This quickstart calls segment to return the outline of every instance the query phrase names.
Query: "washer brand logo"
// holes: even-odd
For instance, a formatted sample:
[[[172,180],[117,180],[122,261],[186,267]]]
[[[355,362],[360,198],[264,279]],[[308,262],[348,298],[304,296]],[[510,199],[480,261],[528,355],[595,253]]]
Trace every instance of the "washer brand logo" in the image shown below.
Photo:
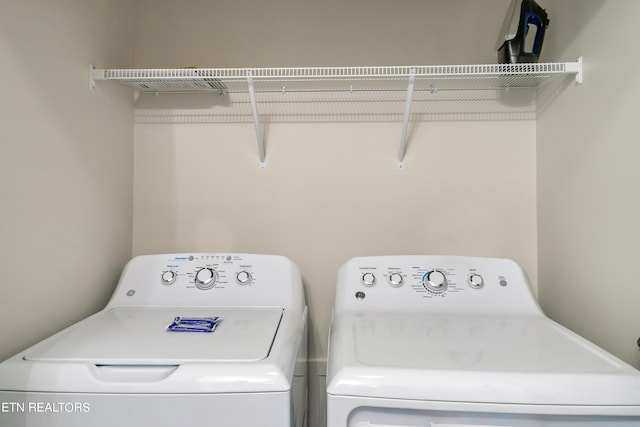
[[[87,402],[0,402],[0,413],[82,413],[86,413],[90,412],[90,404]]]

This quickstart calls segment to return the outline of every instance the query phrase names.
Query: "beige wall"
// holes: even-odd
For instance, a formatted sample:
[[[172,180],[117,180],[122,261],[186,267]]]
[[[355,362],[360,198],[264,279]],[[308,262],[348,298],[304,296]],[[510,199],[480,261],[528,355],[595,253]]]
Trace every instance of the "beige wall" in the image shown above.
[[[640,60],[629,32],[637,26],[636,18],[640,13],[640,3],[632,0],[598,1],[565,0],[553,2],[551,10],[555,32],[547,47],[551,56],[560,60],[571,60],[584,55],[584,84],[579,87],[569,86],[537,121],[539,264],[539,294],[543,308],[552,317],[634,365],[640,366],[640,355],[636,343],[638,337],[640,289],[637,283],[637,257],[640,252],[640,201],[638,187],[640,180],[640,147],[637,130],[640,90],[637,72]]]
[[[395,162],[401,131],[401,123],[298,123],[270,124],[267,129],[267,171],[258,171],[253,124],[136,124],[134,254],[168,251],[248,251],[287,254],[302,267],[311,310],[311,357],[324,359],[337,267],[351,256],[394,253],[445,253],[512,257],[520,261],[536,281],[535,172],[535,123],[514,121],[508,122],[444,122],[419,124],[413,131],[404,171],[397,170]],[[140,67],[194,65],[219,66],[340,65],[490,62],[495,61],[494,43],[508,2],[502,1],[410,1],[294,2],[270,2],[267,9],[262,2],[208,2],[191,0],[186,8],[173,2],[143,1],[138,22],[136,60]],[[166,97],[164,108],[170,113],[176,97]],[[474,39],[461,36],[462,28],[471,29]],[[153,101],[154,107],[162,109],[162,97]],[[143,96],[138,107],[148,108]]]
[[[140,13],[137,21],[136,62],[137,67],[179,67],[183,66],[224,67],[350,66],[363,65],[460,64],[495,62],[494,48],[509,0],[292,0],[180,0],[140,0]]]
[[[0,269],[2,275],[0,297],[0,360],[101,308],[113,290],[120,271],[131,252],[133,110],[131,93],[116,87],[100,87],[94,93],[88,89],[88,64],[119,66],[131,65],[133,59],[133,23],[130,1],[70,0],[52,2],[47,0],[0,1],[0,219]]]
[[[324,359],[337,270],[349,258],[358,255],[424,253],[506,256],[519,260],[535,278],[535,167],[534,122],[423,123],[416,131],[408,153],[405,170],[398,171],[395,161],[400,128],[398,123],[322,124],[283,124],[270,126],[266,171],[259,171],[251,125],[136,125],[134,253],[173,251],[240,251],[283,254],[292,258],[302,269],[311,313],[311,357]],[[514,140],[513,133],[524,133],[525,137]]]

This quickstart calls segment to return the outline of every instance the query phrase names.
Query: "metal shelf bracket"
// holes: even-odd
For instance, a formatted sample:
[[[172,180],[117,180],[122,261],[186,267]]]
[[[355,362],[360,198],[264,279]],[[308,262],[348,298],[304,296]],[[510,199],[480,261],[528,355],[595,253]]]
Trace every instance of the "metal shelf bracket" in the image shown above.
[[[416,72],[416,68],[411,68],[410,71],[407,92],[405,108],[403,115],[403,126],[400,147],[398,155],[398,169],[404,169],[404,159],[408,142],[408,127],[410,115],[412,99],[415,84]]]
[[[582,84],[583,82],[583,61],[582,57],[579,57],[576,62],[574,62],[566,63],[567,69],[568,72],[572,72],[576,73],[575,78],[576,83],[578,84]]]
[[[247,82],[255,128],[260,162],[259,166],[260,170],[266,170],[265,153],[265,146],[260,124],[254,87],[253,78],[251,70],[247,70]]]
[[[104,70],[96,70],[94,66],[90,64],[89,69],[89,88],[93,91],[96,87],[96,80],[104,80]]]

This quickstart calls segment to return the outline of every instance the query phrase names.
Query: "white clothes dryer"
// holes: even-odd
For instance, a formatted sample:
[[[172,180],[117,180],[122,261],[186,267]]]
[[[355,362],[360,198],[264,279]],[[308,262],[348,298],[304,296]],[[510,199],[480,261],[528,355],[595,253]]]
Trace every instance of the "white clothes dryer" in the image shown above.
[[[523,270],[513,261],[503,259],[439,256],[386,256],[353,258],[339,270],[329,346],[327,384],[327,427],[481,427],[640,426],[640,372],[583,338],[546,317],[538,305]]]
[[[306,374],[307,312],[299,269],[289,259],[280,256],[245,254],[197,254],[142,255],[133,259],[126,266],[111,300],[103,310],[52,336],[0,364],[0,425],[40,427],[152,426],[229,427],[260,425],[299,427],[304,423],[307,394]]]

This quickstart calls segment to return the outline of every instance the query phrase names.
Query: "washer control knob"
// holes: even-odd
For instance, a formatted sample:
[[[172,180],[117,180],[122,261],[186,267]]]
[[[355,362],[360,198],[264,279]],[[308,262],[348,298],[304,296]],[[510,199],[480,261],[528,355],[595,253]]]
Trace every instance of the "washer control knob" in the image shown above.
[[[362,282],[364,286],[370,287],[374,285],[376,281],[375,275],[371,272],[367,272],[362,275]]]
[[[214,286],[217,279],[217,272],[210,268],[202,268],[197,271],[195,277],[195,283],[198,288],[204,290],[212,288]]]
[[[161,275],[161,279],[163,284],[168,285],[174,284],[177,278],[177,274],[174,270],[170,270],[168,271],[164,271]]]
[[[401,274],[399,273],[393,273],[389,275],[389,281],[391,286],[394,287],[398,287],[402,286],[403,282],[403,278]]]
[[[482,276],[474,273],[474,274],[469,275],[468,282],[469,282],[469,286],[475,289],[479,289],[483,287],[484,286],[484,282]]]
[[[250,283],[252,279],[252,275],[248,272],[243,270],[237,273],[236,278],[239,284],[244,285],[248,284]]]
[[[445,291],[448,287],[448,283],[446,277],[442,271],[438,270],[433,270],[426,273],[423,277],[423,284],[427,290],[436,293],[441,293]]]

